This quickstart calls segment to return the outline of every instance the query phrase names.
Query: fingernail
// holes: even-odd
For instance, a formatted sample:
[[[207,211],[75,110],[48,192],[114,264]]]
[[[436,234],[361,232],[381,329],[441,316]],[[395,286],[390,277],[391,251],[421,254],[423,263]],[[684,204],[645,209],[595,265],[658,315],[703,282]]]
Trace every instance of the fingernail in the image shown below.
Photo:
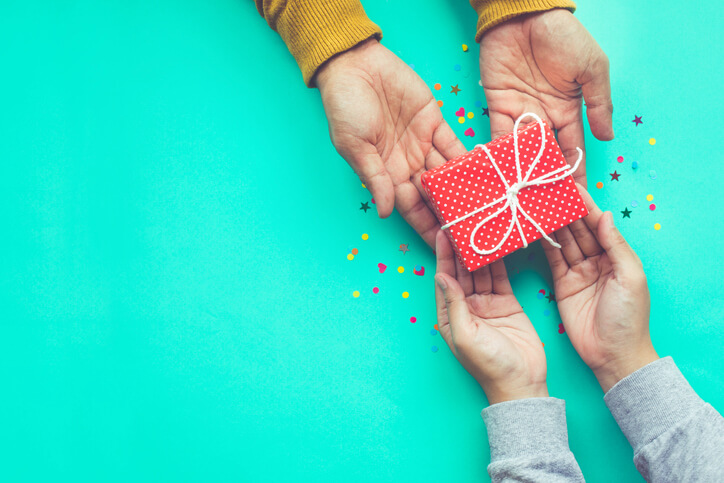
[[[436,276],[435,279],[436,282],[439,287],[444,291],[447,287],[447,285],[443,277],[439,276]]]

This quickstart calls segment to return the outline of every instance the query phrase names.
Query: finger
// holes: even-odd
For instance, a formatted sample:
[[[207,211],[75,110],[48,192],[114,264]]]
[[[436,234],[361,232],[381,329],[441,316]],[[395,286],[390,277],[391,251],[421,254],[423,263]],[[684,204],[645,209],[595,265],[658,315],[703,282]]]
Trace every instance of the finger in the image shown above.
[[[575,164],[579,156],[579,154],[576,148],[580,148],[582,152],[583,157],[579,166],[573,174],[574,180],[585,187],[587,186],[586,175],[586,163],[584,133],[580,109],[575,120],[558,129],[557,134],[558,143],[567,162],[571,167]]]
[[[490,294],[492,291],[492,278],[489,264],[478,269],[473,272],[474,292],[477,294]]]
[[[577,187],[582,198],[588,210],[589,214],[583,218],[584,221],[593,234],[597,237],[597,229],[600,218],[603,214],[603,213],[593,200],[589,192],[581,185],[577,183]]]
[[[345,158],[355,171],[373,196],[378,213],[381,218],[385,218],[391,214],[394,207],[395,197],[394,186],[391,178],[379,155],[375,151],[374,153],[360,154],[350,156]]]
[[[609,59],[599,48],[599,52],[590,63],[587,69],[581,78],[576,80],[581,84],[583,96],[585,101],[588,121],[592,134],[599,140],[607,141],[614,138],[612,122],[613,103],[612,105],[609,71]]]
[[[590,257],[600,255],[603,251],[596,238],[583,220],[579,219],[568,225],[573,236],[578,246],[580,247],[581,251],[585,257]]]
[[[454,254],[453,250],[443,231],[439,230],[436,236],[436,273],[441,274],[446,274],[454,278],[456,273]],[[435,297],[437,310],[438,328],[439,332],[450,348],[454,353],[454,347],[452,343],[452,338],[449,317],[446,313],[447,309],[442,289],[439,285],[435,284]]]
[[[456,256],[455,258],[457,275],[456,278],[462,288],[465,295],[466,296],[472,295],[474,292],[474,285],[472,273],[467,270],[460,262]]]
[[[433,133],[432,141],[435,151],[439,152],[442,158],[433,158],[429,160],[426,159],[426,166],[428,170],[438,166],[448,160],[465,153],[467,150],[444,119],[438,126]]]
[[[553,246],[546,240],[542,240],[543,249],[550,266],[554,281],[559,279],[567,273],[569,266],[562,254],[561,250]],[[555,233],[550,235],[552,239],[556,240]]]
[[[506,268],[502,259],[500,259],[490,264],[490,269],[492,280],[492,289],[493,293],[503,295],[512,294],[512,288],[508,277]]]
[[[571,232],[569,226],[565,226],[556,231],[556,238],[561,247],[561,251],[568,265],[572,267],[584,261],[584,257],[582,252]]]
[[[491,140],[494,140],[513,131],[514,123],[513,119],[508,115],[501,112],[489,109]]]
[[[431,248],[435,248],[435,236],[440,227],[438,220],[426,203],[423,196],[412,182],[407,181],[400,184],[395,187],[395,199],[397,209],[400,214],[407,222],[423,239]]]
[[[602,247],[606,252],[613,265],[614,273],[619,274],[624,274],[631,271],[632,268],[641,268],[641,263],[638,257],[625,240],[619,231],[615,226],[612,213],[607,211],[602,216],[599,222],[598,229],[598,239]]]
[[[435,277],[436,284],[442,291],[449,321],[451,338],[462,338],[467,339],[466,335],[468,331],[470,319],[470,315],[463,290],[458,281],[448,274],[442,273],[437,273]]]

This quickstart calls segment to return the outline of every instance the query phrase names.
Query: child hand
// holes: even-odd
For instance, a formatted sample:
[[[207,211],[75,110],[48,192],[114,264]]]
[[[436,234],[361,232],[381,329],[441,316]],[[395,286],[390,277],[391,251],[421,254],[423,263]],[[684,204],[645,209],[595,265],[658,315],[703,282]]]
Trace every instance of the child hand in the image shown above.
[[[503,262],[499,261],[470,273],[462,267],[456,259],[452,248],[444,233],[439,231],[436,237],[437,267],[436,280],[436,300],[439,331],[457,359],[482,387],[490,404],[516,399],[548,396],[546,381],[546,360],[542,344],[535,330],[513,294]]]
[[[581,186],[577,186],[589,210],[589,216],[555,232],[555,239],[563,248],[559,249],[543,243],[552,272],[559,311],[568,336],[579,355],[594,372],[605,393],[619,380],[658,358],[649,336],[649,293],[641,262],[614,225],[611,212],[604,213],[596,206],[588,192]]]

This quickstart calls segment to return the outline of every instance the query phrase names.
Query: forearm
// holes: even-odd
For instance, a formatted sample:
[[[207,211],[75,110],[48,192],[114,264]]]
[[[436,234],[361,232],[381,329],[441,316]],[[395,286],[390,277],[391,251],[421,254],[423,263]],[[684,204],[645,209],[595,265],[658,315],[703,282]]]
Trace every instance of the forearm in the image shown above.
[[[379,40],[382,36],[380,28],[368,18],[359,0],[255,0],[259,12],[267,21],[270,27],[279,33],[297,62],[307,85],[312,87],[315,74],[321,65],[338,53],[344,52],[372,36]]]
[[[491,455],[491,461],[487,471],[493,481],[536,481],[557,482],[584,481],[581,471],[568,445],[565,411],[565,402],[559,399],[546,397],[515,400],[492,405],[481,412],[487,428]]]
[[[565,8],[573,12],[576,7],[575,3],[570,0],[470,0],[470,3],[476,11],[478,15],[477,32],[475,38],[476,42],[480,42],[483,35],[486,31],[502,23],[511,18],[528,13],[550,10],[554,8]]]
[[[618,382],[603,398],[634,450],[634,462],[641,475],[649,481],[724,481],[724,460],[721,456],[724,445],[724,420],[714,408],[702,400],[693,390],[669,356],[651,363]]]

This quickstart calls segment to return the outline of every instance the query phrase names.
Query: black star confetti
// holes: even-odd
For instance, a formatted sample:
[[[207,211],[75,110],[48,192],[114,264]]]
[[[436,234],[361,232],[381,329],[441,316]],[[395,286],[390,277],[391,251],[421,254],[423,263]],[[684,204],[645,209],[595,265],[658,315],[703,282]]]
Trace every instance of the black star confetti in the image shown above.
[[[483,115],[490,117],[489,116],[489,109],[487,108],[483,108]]]
[[[549,292],[549,294],[545,297],[547,298],[549,303],[551,302],[555,302],[556,301],[555,296],[553,292]]]
[[[627,207],[622,211],[621,212],[624,218],[630,218],[630,214],[632,213]]]
[[[360,211],[361,210],[363,210],[366,214],[366,211],[370,209],[369,202],[364,202],[366,203],[361,203]]]

